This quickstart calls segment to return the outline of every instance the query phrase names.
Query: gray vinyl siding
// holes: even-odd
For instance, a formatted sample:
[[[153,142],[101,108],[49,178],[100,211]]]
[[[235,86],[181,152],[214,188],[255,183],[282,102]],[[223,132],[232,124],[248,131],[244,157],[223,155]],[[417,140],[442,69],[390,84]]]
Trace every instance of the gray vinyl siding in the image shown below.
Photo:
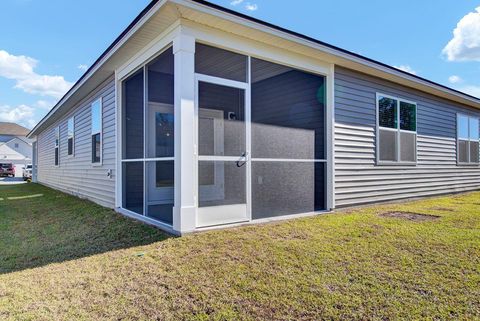
[[[480,189],[480,166],[457,166],[456,143],[456,128],[457,112],[463,113],[480,117],[480,111],[412,89],[347,69],[336,67],[335,72],[335,198],[337,207],[442,194]],[[392,166],[376,165],[376,92],[417,102],[417,166]]]
[[[113,75],[74,108],[63,118],[39,134],[38,139],[38,182],[80,197],[89,199],[104,206],[113,208],[115,204],[115,146],[116,142],[115,135],[115,89]],[[101,165],[92,165],[91,160],[91,103],[101,97],[103,101],[102,110],[102,140],[103,152]],[[74,141],[75,151],[74,156],[67,155],[67,120],[74,115],[74,126],[75,132]],[[60,143],[59,148],[60,162],[58,167],[54,165],[55,130],[56,126],[60,126]],[[107,172],[110,168],[114,174],[112,178],[107,177]]]

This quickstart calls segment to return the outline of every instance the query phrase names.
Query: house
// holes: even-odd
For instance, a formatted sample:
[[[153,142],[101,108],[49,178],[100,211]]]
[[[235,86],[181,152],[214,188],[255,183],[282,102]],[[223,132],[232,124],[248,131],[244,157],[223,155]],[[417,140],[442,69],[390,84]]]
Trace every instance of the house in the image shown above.
[[[32,145],[31,140],[26,137],[30,130],[17,124],[8,122],[0,122],[0,163],[14,163],[16,176],[22,176],[22,168],[26,165],[32,163]]]
[[[201,0],[156,0],[151,2],[28,135],[35,140],[34,148],[38,154],[36,180],[42,184],[86,198],[126,215],[157,226],[173,233],[182,234],[217,227],[295,217],[348,206],[475,190],[480,188],[479,145],[480,99],[348,51]]]

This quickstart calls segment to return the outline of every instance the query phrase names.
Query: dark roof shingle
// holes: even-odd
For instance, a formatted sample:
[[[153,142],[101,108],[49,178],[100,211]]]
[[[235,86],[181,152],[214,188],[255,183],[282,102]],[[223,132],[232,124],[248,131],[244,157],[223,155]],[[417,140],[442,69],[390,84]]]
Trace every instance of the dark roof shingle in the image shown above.
[[[24,136],[28,134],[30,130],[26,128],[15,123],[5,122],[0,122],[0,135]]]

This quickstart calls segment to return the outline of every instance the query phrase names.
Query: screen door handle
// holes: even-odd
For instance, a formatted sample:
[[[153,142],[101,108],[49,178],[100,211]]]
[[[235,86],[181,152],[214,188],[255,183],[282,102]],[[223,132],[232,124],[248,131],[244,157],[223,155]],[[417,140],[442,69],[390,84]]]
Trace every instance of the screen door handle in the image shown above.
[[[243,167],[246,163],[246,157],[247,153],[245,151],[241,156],[239,160],[237,162],[236,160],[236,165],[238,168]],[[242,158],[245,158],[245,162],[244,160],[242,163],[240,163],[242,160]]]

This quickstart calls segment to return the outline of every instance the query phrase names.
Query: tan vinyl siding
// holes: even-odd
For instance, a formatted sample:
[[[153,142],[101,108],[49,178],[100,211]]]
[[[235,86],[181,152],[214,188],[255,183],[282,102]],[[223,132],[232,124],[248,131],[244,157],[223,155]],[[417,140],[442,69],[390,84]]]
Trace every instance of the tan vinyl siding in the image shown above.
[[[480,189],[480,166],[457,166],[456,145],[456,128],[457,112],[480,116],[480,111],[380,79],[336,66],[335,77],[335,197],[337,207],[434,195]],[[376,96],[377,92],[417,102],[417,166],[376,166]]]
[[[109,80],[104,83],[60,120],[38,135],[38,179],[39,183],[88,199],[105,206],[113,208],[115,203],[115,92],[113,75]],[[103,98],[102,111],[103,136],[102,141],[103,151],[102,166],[91,164],[91,103],[101,97]],[[68,118],[75,116],[74,156],[67,155],[67,126]],[[57,168],[54,164],[54,134],[56,126],[60,126],[60,164]],[[107,170],[112,170],[113,178],[107,176]]]

